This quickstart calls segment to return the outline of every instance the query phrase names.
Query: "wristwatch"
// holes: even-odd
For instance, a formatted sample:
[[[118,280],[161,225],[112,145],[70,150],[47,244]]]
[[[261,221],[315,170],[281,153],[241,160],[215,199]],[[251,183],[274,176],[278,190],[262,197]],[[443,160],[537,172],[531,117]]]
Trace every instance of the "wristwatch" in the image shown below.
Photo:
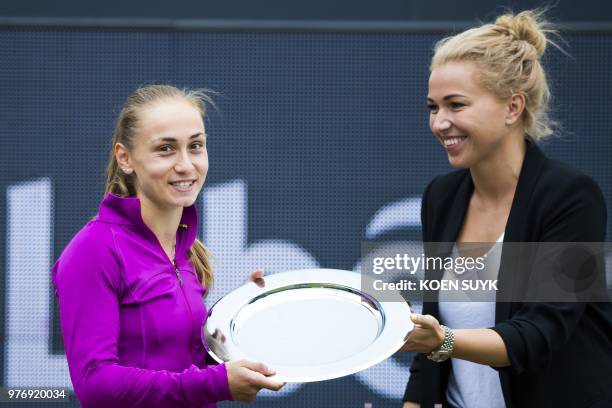
[[[452,352],[454,347],[454,335],[453,331],[449,328],[443,325],[441,325],[445,332],[445,336],[442,345],[438,348],[430,352],[427,356],[427,358],[435,362],[442,362],[450,358]]]

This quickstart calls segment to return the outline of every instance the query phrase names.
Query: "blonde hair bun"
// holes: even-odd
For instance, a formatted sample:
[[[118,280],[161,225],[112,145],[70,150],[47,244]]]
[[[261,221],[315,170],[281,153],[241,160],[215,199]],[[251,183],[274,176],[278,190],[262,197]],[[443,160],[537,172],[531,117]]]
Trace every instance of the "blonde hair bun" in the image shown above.
[[[515,40],[522,41],[526,41],[534,47],[539,59],[544,54],[548,40],[546,36],[547,31],[541,18],[541,13],[529,10],[515,14],[505,14],[498,17],[494,24],[505,29],[506,29]]]

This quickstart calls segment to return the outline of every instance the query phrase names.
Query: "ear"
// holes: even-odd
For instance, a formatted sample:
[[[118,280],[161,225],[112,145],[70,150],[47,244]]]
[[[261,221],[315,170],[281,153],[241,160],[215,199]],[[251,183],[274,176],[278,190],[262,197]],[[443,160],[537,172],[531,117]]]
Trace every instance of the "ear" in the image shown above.
[[[114,147],[114,154],[120,168],[127,176],[133,172],[133,168],[131,164],[131,161],[128,149],[124,145],[120,143],[116,143]]]
[[[512,95],[507,106],[508,109],[505,121],[506,125],[510,126],[516,123],[519,119],[525,108],[526,100],[523,94],[516,93]]]

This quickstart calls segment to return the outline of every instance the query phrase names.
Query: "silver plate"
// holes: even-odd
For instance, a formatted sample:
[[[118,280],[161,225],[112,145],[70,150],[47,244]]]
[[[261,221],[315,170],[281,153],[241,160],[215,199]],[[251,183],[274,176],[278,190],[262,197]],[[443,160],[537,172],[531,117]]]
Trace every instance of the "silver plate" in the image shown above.
[[[410,318],[410,306],[398,295],[394,302],[382,302],[361,291],[361,275],[353,272],[333,269],[306,269],[265,276],[265,287],[261,288],[251,282],[233,291],[221,299],[210,309],[207,321],[203,329],[210,355],[219,363],[239,359],[245,359],[263,362],[276,370],[275,379],[284,382],[310,382],[332,379],[356,373],[378,363],[394,354],[404,344],[404,337],[414,328]]]

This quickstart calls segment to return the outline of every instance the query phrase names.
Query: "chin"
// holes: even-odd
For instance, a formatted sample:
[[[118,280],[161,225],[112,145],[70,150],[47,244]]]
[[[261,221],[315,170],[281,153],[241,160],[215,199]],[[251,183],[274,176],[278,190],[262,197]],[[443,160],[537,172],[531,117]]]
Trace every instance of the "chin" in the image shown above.
[[[468,161],[458,157],[454,158],[450,156],[448,158],[449,163],[453,168],[458,169],[464,169],[472,167]]]
[[[187,199],[187,198],[179,200],[178,201],[178,206],[184,207],[188,207],[192,205],[196,202],[197,196],[192,198]]]
[[[194,204],[197,198],[197,195],[192,196],[194,197],[189,196],[179,197],[168,197],[167,203],[172,207],[188,207]]]

